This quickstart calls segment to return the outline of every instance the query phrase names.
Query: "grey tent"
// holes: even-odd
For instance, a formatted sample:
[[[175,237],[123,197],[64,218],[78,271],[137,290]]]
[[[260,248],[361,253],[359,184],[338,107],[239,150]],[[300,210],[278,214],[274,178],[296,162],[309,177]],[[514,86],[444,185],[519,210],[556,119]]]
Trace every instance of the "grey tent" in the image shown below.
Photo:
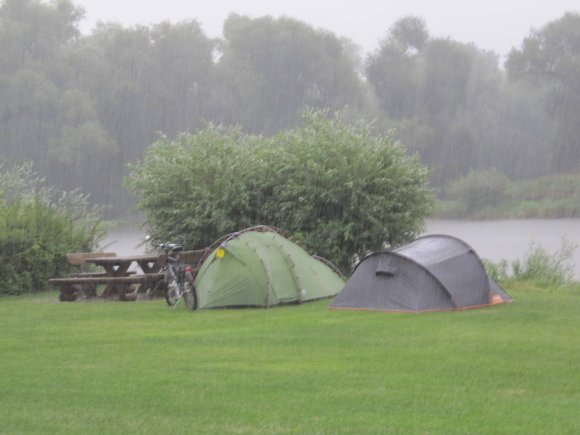
[[[511,302],[511,297],[488,276],[481,260],[474,250],[465,242],[455,237],[444,235],[429,235],[418,238],[409,244],[395,250],[372,253],[359,262],[352,276],[330,306],[331,309],[351,309],[393,311],[428,311],[472,308]]]

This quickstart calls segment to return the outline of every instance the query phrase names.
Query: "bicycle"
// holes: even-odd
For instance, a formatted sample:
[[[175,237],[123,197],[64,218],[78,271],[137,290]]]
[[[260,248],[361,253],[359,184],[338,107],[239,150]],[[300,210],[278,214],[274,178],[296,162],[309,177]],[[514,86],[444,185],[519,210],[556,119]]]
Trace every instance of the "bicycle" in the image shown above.
[[[165,263],[162,270],[165,274],[164,280],[160,281],[155,289],[157,290],[159,285],[165,285],[165,296],[167,304],[174,308],[182,297],[187,307],[192,310],[197,309],[198,302],[194,279],[194,271],[192,265],[183,263],[180,258],[180,252],[184,249],[184,245],[166,242],[155,246],[164,251],[164,255]]]

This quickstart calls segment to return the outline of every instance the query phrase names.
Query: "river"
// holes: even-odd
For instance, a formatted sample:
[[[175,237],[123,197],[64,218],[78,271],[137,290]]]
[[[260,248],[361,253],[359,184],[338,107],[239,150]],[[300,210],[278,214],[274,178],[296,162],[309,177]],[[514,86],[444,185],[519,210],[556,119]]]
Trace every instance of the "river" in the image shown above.
[[[502,259],[510,261],[522,260],[529,251],[532,243],[542,246],[549,252],[555,252],[560,250],[563,238],[577,246],[572,260],[576,278],[580,280],[580,219],[526,219],[524,220],[470,221],[454,220],[428,220],[425,234],[447,234],[455,236],[465,241],[483,258],[496,262]]]
[[[503,259],[510,261],[523,260],[533,243],[543,246],[549,252],[556,252],[561,248],[563,237],[577,246],[573,260],[576,278],[580,280],[580,219],[527,219],[525,220],[469,221],[455,220],[427,220],[426,225],[426,230],[424,234],[448,234],[459,238],[471,245],[481,258],[496,262]],[[144,252],[144,247],[139,246],[144,237],[144,232],[135,227],[121,227],[111,230],[104,244],[105,249],[116,252],[120,255],[140,254]]]

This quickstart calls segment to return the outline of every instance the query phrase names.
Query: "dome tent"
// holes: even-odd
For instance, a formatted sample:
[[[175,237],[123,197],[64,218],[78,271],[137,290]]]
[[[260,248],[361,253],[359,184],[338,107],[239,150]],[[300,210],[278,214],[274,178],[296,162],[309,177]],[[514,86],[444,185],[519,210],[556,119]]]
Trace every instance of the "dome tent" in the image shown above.
[[[269,307],[281,304],[296,303],[334,296],[343,288],[345,282],[331,267],[311,256],[300,247],[268,227],[255,227],[228,236],[213,245],[218,247],[210,253],[197,274],[196,281],[199,308],[236,307],[246,306],[261,307]]]
[[[330,309],[360,309],[386,311],[426,311],[464,309],[492,305],[511,301],[510,297],[488,276],[481,260],[474,250],[465,242],[455,237],[444,235],[427,235],[419,238],[409,244],[395,250],[373,253],[361,260],[344,288],[331,304]]]

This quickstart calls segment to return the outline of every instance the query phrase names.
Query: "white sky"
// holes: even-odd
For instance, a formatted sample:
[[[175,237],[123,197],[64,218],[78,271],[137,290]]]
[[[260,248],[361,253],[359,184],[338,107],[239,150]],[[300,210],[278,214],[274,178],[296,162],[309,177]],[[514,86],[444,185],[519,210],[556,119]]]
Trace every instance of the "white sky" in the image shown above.
[[[538,28],[570,11],[580,12],[580,0],[355,0],[218,0],[198,1],[174,0],[72,0],[77,5],[82,5],[86,11],[86,18],[81,27],[84,33],[89,33],[97,21],[115,21],[127,26],[138,24],[152,24],[167,20],[173,22],[196,19],[209,37],[220,37],[223,23],[230,12],[255,17],[267,15],[278,17],[284,15],[333,32],[337,35],[349,38],[366,52],[373,51],[395,21],[407,15],[419,16],[425,20],[432,37],[448,37],[464,43],[474,42],[479,48],[492,50],[504,57],[514,47],[519,47],[524,37],[528,35],[532,28]]]

